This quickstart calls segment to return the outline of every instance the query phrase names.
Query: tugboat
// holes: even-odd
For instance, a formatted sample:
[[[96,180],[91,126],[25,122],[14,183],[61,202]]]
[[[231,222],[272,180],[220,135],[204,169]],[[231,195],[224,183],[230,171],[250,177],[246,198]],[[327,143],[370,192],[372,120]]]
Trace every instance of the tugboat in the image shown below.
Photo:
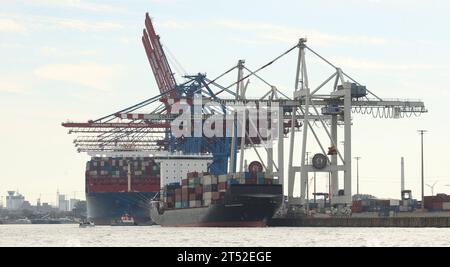
[[[111,226],[135,226],[137,225],[133,217],[127,214],[125,214],[119,219],[121,220],[117,220],[112,223]]]

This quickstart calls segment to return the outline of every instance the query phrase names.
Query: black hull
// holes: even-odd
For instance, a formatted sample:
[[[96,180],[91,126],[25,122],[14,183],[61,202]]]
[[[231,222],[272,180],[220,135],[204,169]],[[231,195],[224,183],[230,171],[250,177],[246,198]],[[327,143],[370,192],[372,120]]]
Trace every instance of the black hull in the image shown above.
[[[106,193],[86,193],[88,219],[98,225],[111,225],[120,219],[123,215],[127,214],[133,218],[137,225],[147,225],[151,224],[149,208],[150,206],[150,201],[156,193],[126,192],[110,192]]]
[[[222,202],[217,204],[213,204],[207,207],[178,209],[172,209],[161,211],[159,208],[159,202],[154,202],[151,211],[151,218],[154,222],[163,226],[182,227],[261,227],[266,226],[267,220],[271,219],[275,213],[281,206],[283,198],[281,185],[232,185],[228,190]]]

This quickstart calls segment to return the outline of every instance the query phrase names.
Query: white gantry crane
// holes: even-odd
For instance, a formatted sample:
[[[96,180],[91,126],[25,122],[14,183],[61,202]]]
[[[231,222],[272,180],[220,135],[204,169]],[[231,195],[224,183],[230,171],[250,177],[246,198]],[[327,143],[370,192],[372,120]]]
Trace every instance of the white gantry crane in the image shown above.
[[[297,45],[254,72],[244,67],[244,61],[240,60],[236,67],[239,71],[238,79],[233,85],[237,86],[234,100],[222,98],[219,102],[228,105],[239,103],[255,103],[257,107],[264,106],[278,108],[276,115],[278,121],[279,131],[277,145],[273,147],[271,145],[264,147],[267,154],[267,161],[263,166],[265,171],[272,172],[283,184],[287,183],[287,195],[289,204],[304,206],[307,202],[307,196],[308,178],[310,173],[327,173],[330,178],[330,186],[329,199],[334,206],[350,206],[352,202],[352,144],[351,139],[352,113],[366,114],[376,118],[398,119],[413,116],[419,116],[427,111],[423,102],[419,101],[382,99],[315,51],[306,45],[306,39],[301,38]],[[261,78],[256,73],[269,66],[282,57],[294,50],[298,48],[298,59],[293,98],[287,97],[274,86]],[[329,66],[333,71],[329,77],[313,88],[308,78],[306,59],[307,51]],[[269,90],[259,98],[246,98],[245,93],[252,89],[248,89],[248,78],[253,76],[261,80],[269,86]],[[319,149],[312,157],[312,161],[307,161],[307,145],[314,141]],[[239,153],[240,171],[242,171],[242,163],[245,156],[244,151],[252,147],[255,149],[255,144],[241,145]],[[285,160],[284,138],[288,138],[288,162],[287,171],[284,170]],[[298,186],[295,177],[300,173],[300,197],[294,197],[294,187]],[[339,188],[339,172],[343,173],[343,188]],[[338,136],[338,126],[343,126],[343,136]],[[342,152],[337,145],[344,143],[344,148]],[[296,153],[294,148],[301,148],[300,154]],[[300,159],[300,164],[295,164],[295,159]],[[246,117],[242,115],[243,123],[245,123]],[[237,168],[230,167],[230,173]],[[260,160],[263,156],[256,152]],[[248,71],[247,75],[243,74],[244,69]],[[273,154],[276,146],[277,155]]]

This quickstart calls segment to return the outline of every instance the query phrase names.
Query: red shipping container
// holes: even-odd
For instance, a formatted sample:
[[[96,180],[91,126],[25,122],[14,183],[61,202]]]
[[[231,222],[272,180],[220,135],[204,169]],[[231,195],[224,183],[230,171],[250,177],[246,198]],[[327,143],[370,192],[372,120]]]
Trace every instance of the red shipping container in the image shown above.
[[[212,195],[212,199],[215,200],[219,200],[220,198],[220,193],[218,192],[213,192]]]
[[[183,188],[182,191],[182,201],[188,201],[189,199],[189,197],[188,188]]]
[[[253,185],[257,184],[257,179],[256,178],[253,178],[249,179],[244,180],[246,181],[246,184],[249,184]]]
[[[351,209],[353,213],[361,213],[362,211],[362,206],[356,206],[358,207],[353,206]]]
[[[352,207],[362,207],[362,201],[360,200],[356,201],[353,201],[352,203]]]
[[[189,201],[193,201],[197,200],[197,195],[195,194],[189,194]]]
[[[195,188],[195,193],[198,194],[203,194],[203,186],[199,186]]]
[[[441,211],[443,208],[443,202],[433,202],[432,207],[433,210],[437,210]]]
[[[182,179],[182,186],[187,186],[188,184],[188,179]]]
[[[439,199],[433,196],[425,196],[424,199],[424,207],[427,209],[434,209],[433,207],[433,203],[436,202],[442,202],[440,201],[439,200]]]

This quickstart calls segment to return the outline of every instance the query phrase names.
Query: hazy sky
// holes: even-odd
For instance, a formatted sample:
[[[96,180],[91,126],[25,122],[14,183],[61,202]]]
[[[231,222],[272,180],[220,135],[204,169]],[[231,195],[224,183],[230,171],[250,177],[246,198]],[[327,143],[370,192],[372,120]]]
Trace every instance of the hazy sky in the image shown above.
[[[407,188],[412,189],[415,196],[420,196],[420,140],[416,130],[422,128],[431,131],[425,136],[427,184],[437,182],[435,192],[450,192],[450,172],[446,155],[450,150],[448,114],[450,95],[450,32],[450,5],[448,1],[367,0],[325,1],[274,1],[138,0],[97,1],[77,0],[0,0],[0,102],[2,117],[0,136],[0,196],[5,195],[7,190],[18,189],[32,202],[41,194],[43,201],[54,201],[57,187],[62,192],[80,197],[84,194],[84,169],[87,156],[76,152],[72,142],[73,137],[60,124],[68,119],[84,121],[97,118],[155,95],[158,91],[140,40],[146,12],[150,12],[165,45],[188,73],[205,72],[212,77],[223,72],[242,58],[246,59],[248,67],[255,69],[281,53],[296,43],[299,37],[307,37],[309,45],[330,59],[378,95],[387,98],[419,98],[424,100],[430,112],[419,118],[396,120],[373,119],[369,116],[355,116],[353,123],[353,154],[363,157],[360,163],[361,192],[384,197],[399,197],[400,156],[406,157]],[[292,96],[295,68],[295,54],[291,54],[279,64],[261,74],[288,95]],[[320,84],[322,75],[322,68],[311,67],[312,86]],[[324,190],[325,182],[321,180],[318,185]]]

